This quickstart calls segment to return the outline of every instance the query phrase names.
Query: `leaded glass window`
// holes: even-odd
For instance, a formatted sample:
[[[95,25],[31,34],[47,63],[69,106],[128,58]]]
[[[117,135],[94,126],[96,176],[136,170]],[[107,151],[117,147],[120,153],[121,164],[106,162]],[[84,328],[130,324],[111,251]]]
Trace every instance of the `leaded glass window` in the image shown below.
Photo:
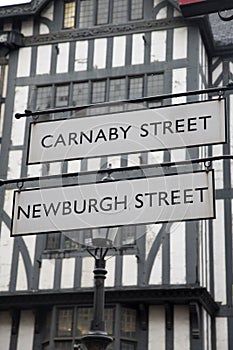
[[[142,19],[143,17],[143,0],[130,0],[131,5],[130,8],[130,19],[133,20]]]
[[[73,105],[81,106],[82,105],[87,105],[89,102],[89,87],[88,82],[82,82],[78,83],[75,83],[73,86]]]
[[[66,28],[74,28],[75,26],[75,20],[76,2],[74,1],[66,1],[64,4],[64,16],[63,27]]]
[[[93,0],[80,0],[80,4],[79,23],[79,27],[82,28],[87,28],[93,25],[93,21],[94,7]]]
[[[107,24],[109,21],[109,0],[97,0],[97,19],[96,23],[99,24]]]
[[[127,19],[128,9],[128,1],[124,0],[118,0],[113,2],[113,14],[112,19],[113,17],[113,23],[119,24],[120,23],[126,23],[128,18]]]
[[[143,76],[138,76],[134,77],[130,77],[129,82],[129,99],[134,99],[139,98],[143,96]]]

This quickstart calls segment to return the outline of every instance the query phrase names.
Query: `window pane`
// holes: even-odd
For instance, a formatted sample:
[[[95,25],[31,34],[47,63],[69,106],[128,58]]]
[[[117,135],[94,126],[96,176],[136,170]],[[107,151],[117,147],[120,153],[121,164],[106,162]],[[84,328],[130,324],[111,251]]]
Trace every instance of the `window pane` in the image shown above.
[[[97,24],[107,24],[109,21],[109,0],[97,0]]]
[[[115,309],[113,308],[105,308],[104,313],[105,323],[106,331],[109,335],[113,335],[114,331],[114,325]]]
[[[121,321],[120,325],[121,329],[121,336],[127,337],[131,338],[130,337],[134,338],[136,335],[136,310],[132,309],[124,308],[122,308],[121,313]]]
[[[120,231],[122,245],[130,245],[135,244],[136,234],[136,226],[134,225],[130,225],[128,226],[123,226]]]
[[[75,26],[75,1],[71,1],[69,2],[65,2],[64,7],[64,20],[63,27],[66,28],[74,28]]]
[[[84,308],[78,308],[77,313],[77,327],[76,331],[77,336],[81,336],[86,334],[88,333],[90,329],[90,325],[91,321],[93,318],[93,309],[91,308],[86,307]]]
[[[107,81],[99,81],[97,82],[93,82],[92,87],[92,103],[98,103],[105,102],[106,82]]]
[[[81,336],[86,334],[89,332],[92,319],[93,319],[93,308],[85,307],[83,308],[78,308],[77,311],[77,325],[76,334],[77,336]],[[104,313],[105,323],[106,327],[106,331],[107,333],[112,335],[113,334],[114,324],[114,317],[115,313],[114,312],[114,308],[105,308]]]
[[[93,12],[94,14],[93,0],[81,0],[80,3],[80,10],[79,23],[79,27],[82,28],[88,28],[88,27],[93,25]]]
[[[147,96],[153,96],[160,95],[164,93],[164,74],[152,74],[147,76]]]
[[[126,0],[116,0],[118,1],[114,1],[113,8],[113,23],[126,23],[128,18],[128,1]]]
[[[118,101],[123,100],[126,98],[125,93],[126,89],[126,85],[125,78],[121,78],[117,79],[111,79],[110,82],[109,99],[109,101]]]
[[[73,89],[73,105],[81,106],[82,105],[87,105],[89,102],[88,86],[88,82],[84,82],[80,83],[74,84]]]
[[[59,309],[58,312],[58,318],[57,331],[57,335],[58,337],[71,336],[72,334],[72,323],[73,313],[73,309]]]
[[[44,87],[38,87],[37,90],[36,106],[36,110],[43,110],[52,107],[52,87],[50,86],[46,86]]]
[[[129,81],[129,98],[132,99],[139,98],[143,96],[143,77],[131,77]]]
[[[67,106],[68,105],[69,93],[69,86],[67,85],[63,85],[61,86],[57,86],[56,89],[56,96],[55,105],[56,107],[60,107]]]
[[[130,18],[131,20],[142,19],[143,17],[143,0],[131,0],[131,14]]]
[[[60,247],[60,240],[61,236],[60,233],[50,233],[47,235],[46,248],[48,250],[59,249]]]

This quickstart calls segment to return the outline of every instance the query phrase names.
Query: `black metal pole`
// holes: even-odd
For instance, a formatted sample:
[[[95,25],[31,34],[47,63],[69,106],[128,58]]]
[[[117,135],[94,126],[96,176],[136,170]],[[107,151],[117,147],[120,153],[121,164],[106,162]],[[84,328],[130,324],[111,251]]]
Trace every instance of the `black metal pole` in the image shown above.
[[[105,350],[106,348],[113,340],[111,336],[109,336],[105,330],[104,311],[105,296],[104,287],[104,281],[106,278],[107,271],[105,267],[106,264],[105,257],[108,251],[108,248],[96,248],[94,254],[88,250],[95,260],[94,277],[95,284],[94,289],[94,304],[93,319],[91,322],[90,330],[88,334],[82,337],[81,342],[88,350]]]

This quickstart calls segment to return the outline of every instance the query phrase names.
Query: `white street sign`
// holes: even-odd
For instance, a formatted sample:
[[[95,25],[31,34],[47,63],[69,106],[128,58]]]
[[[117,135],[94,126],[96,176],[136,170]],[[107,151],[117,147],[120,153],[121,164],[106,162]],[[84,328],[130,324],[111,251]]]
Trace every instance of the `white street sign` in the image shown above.
[[[134,153],[157,150],[161,150],[211,144],[221,143],[226,142],[225,99],[208,101],[170,106],[159,108],[118,113],[106,115],[75,118],[34,123],[30,123],[30,133],[27,162],[29,164],[77,159],[92,157],[97,157],[107,155],[115,155],[127,153]]]
[[[213,171],[201,171],[193,173],[186,173],[157,177],[142,178],[127,180],[104,182],[93,184],[78,185],[50,188],[15,191],[14,195],[13,214],[11,236],[20,235],[68,231],[80,229],[121,226],[125,225],[155,223],[215,218],[215,213],[213,193]]]

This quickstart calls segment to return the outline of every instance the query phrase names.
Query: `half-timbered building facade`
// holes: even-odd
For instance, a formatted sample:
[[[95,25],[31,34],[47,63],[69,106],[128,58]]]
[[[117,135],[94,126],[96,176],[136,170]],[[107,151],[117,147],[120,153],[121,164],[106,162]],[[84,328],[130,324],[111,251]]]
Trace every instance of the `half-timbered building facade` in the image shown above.
[[[54,233],[10,237],[12,212],[13,192],[22,188],[39,188],[42,177],[53,177],[56,186],[57,174],[71,174],[65,181],[94,182],[101,170],[111,167],[111,175],[116,178],[127,177],[133,166],[151,165],[166,162],[231,154],[233,137],[232,124],[233,100],[230,89],[233,77],[233,55],[232,22],[221,21],[217,14],[184,19],[176,0],[34,0],[25,4],[0,7],[0,178],[9,182],[0,182],[0,348],[6,350],[71,350],[88,331],[92,314],[94,260],[84,248],[62,233]],[[233,318],[232,295],[233,274],[232,257],[232,189],[231,160],[220,160],[194,165],[198,169],[213,168],[215,172],[216,219],[206,220],[119,227],[118,232],[120,241],[116,250],[110,250],[107,257],[107,267],[105,316],[108,333],[114,337],[111,350],[233,350]],[[30,111],[39,111],[78,106],[77,116],[89,116],[170,105],[214,98],[222,93],[226,100],[227,128],[227,142],[223,145],[206,146],[82,159],[27,165],[29,126],[31,122],[63,118],[65,112],[42,114],[35,121],[31,117],[15,118],[15,114]],[[224,87],[228,86],[228,91],[198,94],[197,91]],[[147,171],[165,173],[164,169],[149,167]],[[89,230],[84,233],[87,240],[94,234]],[[189,96],[181,95],[188,91],[197,92]],[[31,180],[27,182],[16,180],[22,178]],[[175,99],[171,94],[179,94]]]

